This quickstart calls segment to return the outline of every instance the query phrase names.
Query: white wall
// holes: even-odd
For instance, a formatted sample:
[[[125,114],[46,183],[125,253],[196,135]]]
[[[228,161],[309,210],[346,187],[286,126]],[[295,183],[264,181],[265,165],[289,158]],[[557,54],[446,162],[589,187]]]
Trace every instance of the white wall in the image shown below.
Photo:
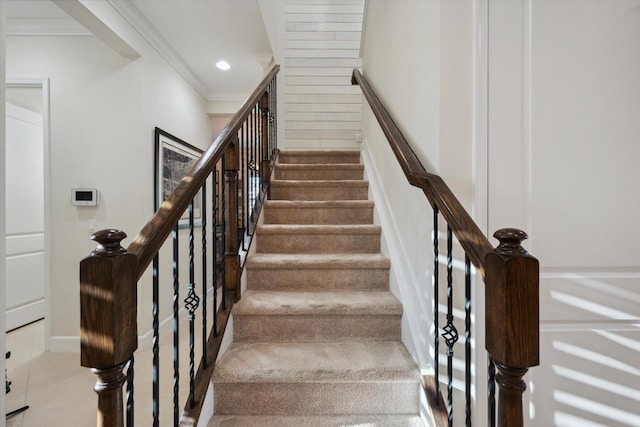
[[[427,170],[442,175],[465,206],[470,207],[472,191],[471,163],[472,123],[471,111],[473,74],[471,64],[473,9],[471,2],[372,1],[368,2],[364,38],[363,73],[394,118]],[[431,242],[433,213],[424,194],[407,183],[369,107],[365,105],[363,121],[363,154],[376,206],[377,219],[383,226],[384,251],[392,260],[391,290],[403,301],[405,312],[403,323],[403,340],[423,370],[428,373],[432,368],[432,291],[433,252]],[[445,253],[446,241],[441,235],[441,254]],[[440,219],[440,233],[444,222]],[[445,321],[441,315],[441,327]]]
[[[95,246],[88,238],[88,219],[97,219],[97,228],[117,228],[129,233],[127,245],[153,213],[153,169],[154,155],[153,128],[157,126],[203,149],[210,143],[210,126],[203,99],[123,20],[112,23],[141,54],[141,58],[134,60],[123,58],[94,37],[9,37],[7,41],[7,73],[9,77],[47,76],[51,79],[52,259],[53,265],[51,303],[53,308],[51,318],[53,350],[77,350],[79,341],[78,264]],[[79,208],[70,206],[70,189],[75,187],[95,187],[99,189],[101,202],[98,208]],[[150,306],[150,282],[142,280],[138,299],[141,306]],[[140,313],[139,325],[141,334],[150,327],[150,313]]]
[[[444,177],[457,195],[489,233],[508,225],[522,228],[532,236],[524,245],[541,261],[541,364],[526,377],[529,389],[524,399],[528,426],[622,425],[640,425],[639,311],[640,255],[637,243],[640,231],[635,220],[640,204],[635,184],[640,181],[640,171],[637,167],[640,114],[640,48],[640,1],[529,1],[450,2],[370,1],[366,26],[363,74],[368,78],[427,167]],[[394,291],[401,295],[429,297],[429,288],[419,296],[420,286],[404,286],[402,280],[429,284],[430,267],[419,264],[419,260],[428,260],[430,248],[413,243],[412,236],[428,236],[430,216],[420,205],[422,195],[406,186],[368,110],[364,111],[365,158],[371,165],[372,187],[390,203],[387,213],[376,204],[393,264],[407,271],[395,271]],[[409,337],[404,338],[421,366],[425,366],[417,346],[429,321],[407,319]],[[410,317],[422,310],[409,298],[405,306]],[[479,354],[483,352],[484,342],[477,342]]]
[[[517,2],[489,2],[489,221],[491,230],[508,224],[524,228],[531,236],[527,246],[541,262],[541,366],[530,371],[529,425],[575,426],[580,425],[640,426],[640,310],[640,255],[637,213],[640,209],[640,194],[636,188],[640,175],[637,160],[640,155],[640,79],[640,1],[561,1],[547,2],[526,0]]]

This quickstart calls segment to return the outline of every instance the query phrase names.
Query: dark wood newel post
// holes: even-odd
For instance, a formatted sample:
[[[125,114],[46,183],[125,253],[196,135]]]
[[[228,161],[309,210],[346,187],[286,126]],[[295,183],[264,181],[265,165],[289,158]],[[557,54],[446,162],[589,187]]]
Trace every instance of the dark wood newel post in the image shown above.
[[[226,209],[224,213],[226,226],[225,233],[225,284],[226,290],[232,297],[232,301],[237,302],[240,298],[240,264],[238,232],[238,186],[239,152],[239,141],[237,136],[234,136],[233,140],[228,146],[224,155],[224,172],[227,198]]]
[[[270,156],[271,158],[269,135],[269,93],[265,91],[260,101],[261,119],[262,150],[261,178],[263,183],[269,182],[271,171]]]
[[[527,253],[521,245],[522,241],[528,237],[523,231],[516,229],[500,229],[494,235],[501,244],[485,257],[486,277],[486,348],[493,358],[497,368],[496,381],[499,387],[498,402],[498,427],[519,427],[524,425],[522,399],[526,386],[523,378],[530,367],[539,365],[539,267],[538,260]]]
[[[137,256],[128,253],[119,243],[127,236],[124,232],[117,230],[100,230],[90,237],[98,243],[97,248],[80,263],[81,352],[81,365],[90,368],[98,378],[94,389],[98,395],[98,406],[97,425],[107,427],[119,427],[124,425],[123,398],[122,387],[126,378],[124,370],[137,347],[137,293],[136,280]]]

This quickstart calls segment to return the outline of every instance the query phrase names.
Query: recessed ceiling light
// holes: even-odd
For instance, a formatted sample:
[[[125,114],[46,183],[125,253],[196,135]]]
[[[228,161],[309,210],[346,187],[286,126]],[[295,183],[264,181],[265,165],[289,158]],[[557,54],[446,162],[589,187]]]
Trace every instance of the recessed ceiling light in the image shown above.
[[[221,60],[216,63],[216,67],[221,70],[226,71],[230,69],[230,64],[223,60]]]

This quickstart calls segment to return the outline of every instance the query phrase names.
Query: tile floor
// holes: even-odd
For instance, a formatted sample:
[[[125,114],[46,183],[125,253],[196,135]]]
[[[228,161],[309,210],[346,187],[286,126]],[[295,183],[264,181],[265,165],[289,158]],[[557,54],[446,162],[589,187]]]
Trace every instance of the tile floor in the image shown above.
[[[96,378],[88,368],[80,367],[80,353],[53,353],[44,351],[44,321],[39,321],[8,333],[6,339],[6,350],[12,353],[11,358],[7,360],[7,378],[12,382],[11,392],[6,395],[6,411],[8,412],[29,404],[29,409],[24,412],[7,419],[7,427],[84,427],[96,425],[97,396],[93,390]],[[152,353],[150,349],[136,351],[135,370],[135,425],[152,425],[151,410],[151,369]],[[160,425],[171,425],[173,414],[173,384],[172,333],[160,339]],[[180,347],[180,400],[181,404],[187,401],[189,387],[188,380],[188,322],[180,320]],[[196,354],[199,361],[201,348],[196,341]],[[200,328],[196,326],[196,337],[200,336]]]
[[[80,366],[79,353],[53,353],[44,351],[44,321],[39,321],[8,333],[6,337],[6,349],[12,353],[7,362],[7,377],[12,382],[11,392],[6,395],[6,411],[9,412],[29,404],[28,410],[7,419],[7,427],[82,426],[95,425],[97,397],[93,391],[94,378],[89,369]]]

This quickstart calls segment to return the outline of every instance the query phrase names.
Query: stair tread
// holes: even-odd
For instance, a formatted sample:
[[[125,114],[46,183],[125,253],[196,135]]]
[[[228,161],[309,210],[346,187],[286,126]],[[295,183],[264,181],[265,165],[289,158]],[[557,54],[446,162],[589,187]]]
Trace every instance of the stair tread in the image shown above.
[[[336,200],[322,201],[310,200],[312,201],[304,200],[267,200],[265,203],[265,208],[306,208],[310,209],[325,208],[344,208],[363,207],[368,208],[374,206],[374,202],[369,200]]]
[[[373,291],[341,290],[324,291],[270,290],[247,290],[240,301],[234,307],[234,316],[245,315],[334,315],[338,316],[345,315],[402,315],[402,306],[391,292],[382,290]]]
[[[320,169],[350,169],[363,170],[365,165],[358,163],[278,163],[277,167],[285,169],[307,169],[311,168]]]
[[[414,361],[402,343],[397,341],[383,342],[322,342],[282,343],[260,342],[233,342],[217,363],[213,378],[214,383],[251,382],[341,382],[421,382],[420,374]]]
[[[403,415],[349,415],[343,416],[337,415],[315,416],[311,415],[305,416],[286,416],[282,415],[268,416],[248,416],[229,415],[225,416],[215,416],[207,427],[253,427],[257,426],[264,427],[346,427],[350,426],[373,427],[425,427],[419,416]]]
[[[379,234],[381,231],[381,227],[377,225],[367,224],[261,224],[256,229],[257,234],[338,234],[342,235],[349,234]]]
[[[289,254],[267,253],[256,253],[247,258],[247,268],[298,268],[296,269],[306,268],[390,268],[390,262],[388,258],[379,253],[363,254]]]
[[[317,187],[326,186],[333,186],[337,187],[352,186],[361,187],[368,186],[368,180],[292,180],[272,179],[270,185],[273,186],[319,186]]]

